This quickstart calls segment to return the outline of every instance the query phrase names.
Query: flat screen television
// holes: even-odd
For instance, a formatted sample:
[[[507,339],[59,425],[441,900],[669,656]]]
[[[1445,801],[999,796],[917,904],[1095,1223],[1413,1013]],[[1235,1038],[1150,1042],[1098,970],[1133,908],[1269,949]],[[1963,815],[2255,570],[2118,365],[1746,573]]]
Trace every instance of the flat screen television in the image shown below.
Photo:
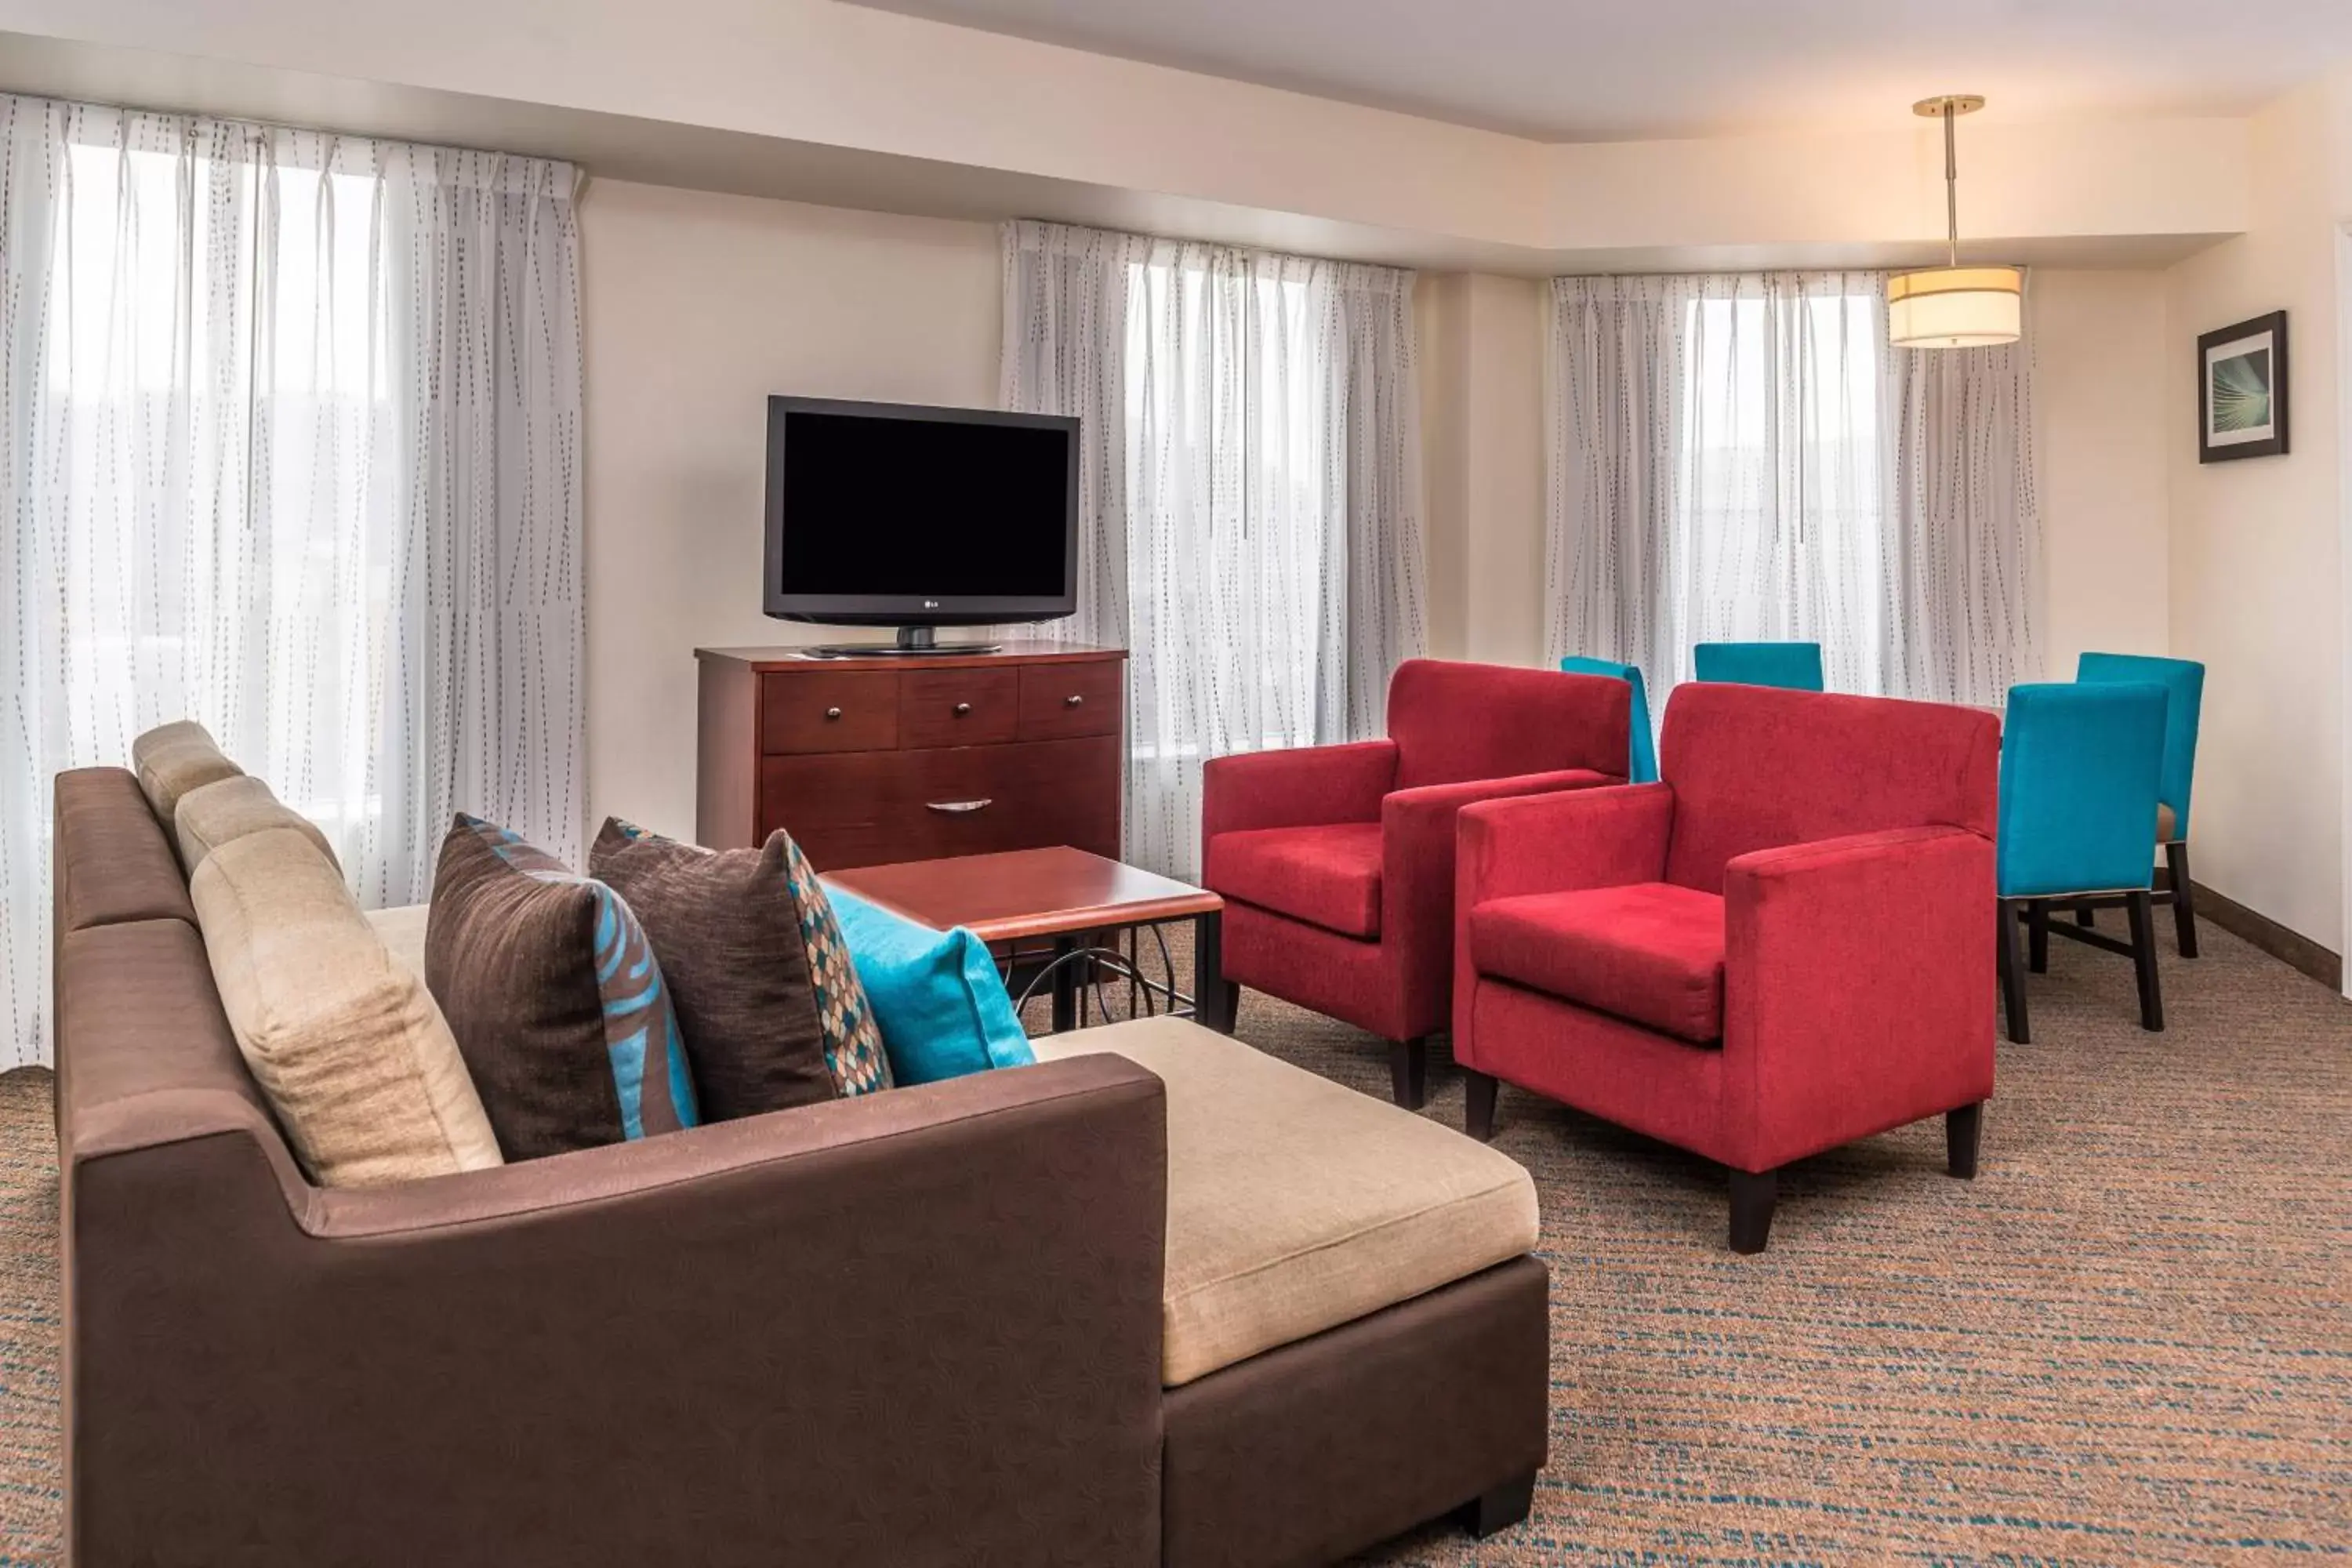
[[[957,408],[771,396],[768,406],[764,610],[772,616],[795,621],[898,628],[898,647],[909,651],[940,649],[933,627],[1047,620],[1076,610],[1079,422],[1076,418]]]

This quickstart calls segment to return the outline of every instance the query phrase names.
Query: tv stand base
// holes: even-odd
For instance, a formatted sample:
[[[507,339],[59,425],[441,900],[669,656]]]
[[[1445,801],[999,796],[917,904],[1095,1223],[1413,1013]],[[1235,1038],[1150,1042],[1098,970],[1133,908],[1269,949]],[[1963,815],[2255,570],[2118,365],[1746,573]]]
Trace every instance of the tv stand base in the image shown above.
[[[894,644],[835,644],[813,646],[801,650],[803,657],[821,658],[901,656],[949,657],[997,653],[1003,646],[1001,642],[938,642],[935,628],[928,625],[898,627]]]

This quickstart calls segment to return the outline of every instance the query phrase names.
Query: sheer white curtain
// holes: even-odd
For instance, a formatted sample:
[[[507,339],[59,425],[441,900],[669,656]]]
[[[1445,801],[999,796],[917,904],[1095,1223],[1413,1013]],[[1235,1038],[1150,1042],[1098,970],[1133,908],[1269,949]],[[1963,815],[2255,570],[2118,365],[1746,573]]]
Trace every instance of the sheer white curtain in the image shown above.
[[[1079,415],[1086,422],[1080,610],[1056,635],[1125,644],[1130,650],[1126,838],[1129,858],[1181,876],[1197,871],[1201,767],[1205,759],[1234,752],[1325,742],[1381,733],[1388,675],[1424,646],[1419,429],[1410,272],[1027,222],[1005,226],[1003,399],[1010,409]]]
[[[2032,488],[2030,349],[2022,347],[1927,353],[1890,348],[1885,337],[1881,272],[1564,278],[1553,282],[1547,384],[1549,649],[1638,662],[1656,690],[1690,677],[1692,645],[1706,640],[1818,639],[1831,689],[1952,700],[1996,701],[2010,683],[2038,672],[2039,520]]]
[[[228,753],[327,830],[363,901],[395,904],[425,898],[439,839],[453,809],[479,810],[575,858],[581,825],[580,363],[572,169],[555,163],[0,96],[0,211],[6,357],[0,410],[0,991],[17,1060],[45,1060],[49,779],[60,768],[121,762],[142,728],[186,715],[210,727]]]

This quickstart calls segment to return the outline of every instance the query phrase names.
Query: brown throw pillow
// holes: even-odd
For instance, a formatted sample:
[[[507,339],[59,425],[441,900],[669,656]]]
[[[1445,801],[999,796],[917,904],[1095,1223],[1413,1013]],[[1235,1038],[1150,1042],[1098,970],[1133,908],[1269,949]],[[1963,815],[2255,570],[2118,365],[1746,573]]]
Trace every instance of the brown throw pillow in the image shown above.
[[[680,1034],[658,962],[628,903],[610,887],[580,876],[503,827],[460,814],[444,841],[427,920],[425,971],[507,1159],[520,1160],[643,1137],[698,1124],[697,1101]]]
[[[704,1116],[721,1121],[835,1098],[802,931],[788,879],[790,840],[780,831],[761,849],[714,850],[678,842],[608,817],[591,850],[590,873],[619,893],[641,921],[671,991]]]

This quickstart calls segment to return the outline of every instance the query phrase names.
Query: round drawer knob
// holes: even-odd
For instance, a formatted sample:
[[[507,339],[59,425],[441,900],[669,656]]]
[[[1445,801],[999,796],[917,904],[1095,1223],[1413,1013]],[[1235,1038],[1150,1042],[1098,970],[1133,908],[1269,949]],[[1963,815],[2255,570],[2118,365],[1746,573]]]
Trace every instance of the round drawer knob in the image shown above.
[[[824,718],[828,721],[837,721],[843,717],[843,710],[837,706],[828,708],[824,713]]]
[[[1066,698],[1066,707],[1076,708],[1083,705],[1084,700],[1083,696],[1079,694],[1072,694]]]
[[[971,704],[967,701],[955,703],[952,711],[958,717],[968,715],[971,710]]]

